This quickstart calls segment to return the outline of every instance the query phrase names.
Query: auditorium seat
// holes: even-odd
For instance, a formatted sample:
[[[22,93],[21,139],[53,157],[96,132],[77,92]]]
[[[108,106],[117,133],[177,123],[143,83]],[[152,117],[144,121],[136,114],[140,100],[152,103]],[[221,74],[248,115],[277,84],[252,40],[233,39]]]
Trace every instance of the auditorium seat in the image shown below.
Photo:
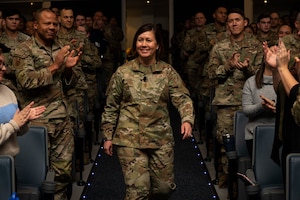
[[[245,140],[245,127],[249,120],[242,110],[239,110],[235,112],[234,117],[234,128],[235,144],[237,160],[237,172],[244,174],[245,174],[247,169],[251,168],[251,158],[248,152],[247,146]],[[242,179],[238,179],[237,184],[238,194],[237,199],[240,200],[245,200],[247,199],[247,195],[245,191],[245,183]]]
[[[14,191],[15,193],[15,173],[14,160],[12,156],[8,155],[0,155],[0,193],[1,199],[6,200],[8,200],[11,196]]]
[[[292,153],[288,155],[286,161],[287,172],[286,181],[286,200],[299,200],[300,196],[300,188],[299,190],[300,182],[300,153]]]
[[[55,174],[53,170],[49,169],[48,142],[48,136],[47,129],[42,126],[31,126],[26,134],[17,137],[20,148],[20,153],[16,156],[15,160],[15,164],[17,177],[17,191],[18,195],[21,200],[28,200],[53,199],[56,185],[54,181]]]
[[[281,167],[274,162],[271,158],[272,147],[274,138],[275,130],[275,125],[258,125],[255,131],[253,145],[253,153],[252,168],[247,170],[247,175],[252,181],[256,185],[250,185],[246,187],[246,189],[249,199],[262,200],[270,200],[268,199],[276,200],[280,200],[285,199],[284,194],[283,180]]]

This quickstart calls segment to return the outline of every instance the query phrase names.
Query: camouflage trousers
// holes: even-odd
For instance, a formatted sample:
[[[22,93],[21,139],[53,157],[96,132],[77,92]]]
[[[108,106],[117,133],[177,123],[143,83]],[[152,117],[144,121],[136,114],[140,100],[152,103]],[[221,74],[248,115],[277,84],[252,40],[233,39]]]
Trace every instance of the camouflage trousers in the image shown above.
[[[216,137],[219,143],[222,144],[221,153],[221,161],[223,173],[228,174],[228,159],[226,156],[225,150],[223,146],[223,135],[224,135],[228,134],[233,135],[233,130],[234,114],[237,110],[242,109],[242,106],[217,106],[217,126]]]
[[[55,200],[67,200],[67,189],[68,185],[72,183],[72,158],[74,150],[74,136],[73,131],[72,124],[68,117],[63,119],[57,119],[49,120],[48,122],[44,122],[43,124],[39,121],[34,125],[42,125],[47,127],[49,144],[49,148],[50,166],[55,172],[56,191],[55,196]]]
[[[125,200],[140,199],[153,199],[157,200],[162,199],[168,199],[168,198],[174,189],[175,191],[176,185],[174,182],[174,153],[173,146],[170,144],[162,146],[160,149],[139,149],[128,147],[119,146],[117,150],[118,158],[119,158],[122,169],[126,187],[126,193]]]

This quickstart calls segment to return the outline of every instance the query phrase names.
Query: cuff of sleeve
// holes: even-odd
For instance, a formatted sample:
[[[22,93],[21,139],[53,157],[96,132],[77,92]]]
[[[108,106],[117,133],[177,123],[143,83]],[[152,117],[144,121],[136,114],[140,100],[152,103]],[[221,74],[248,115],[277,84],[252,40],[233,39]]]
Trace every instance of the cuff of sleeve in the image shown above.
[[[19,125],[13,120],[9,120],[11,121],[9,122],[13,127],[15,131],[19,131],[20,129]]]

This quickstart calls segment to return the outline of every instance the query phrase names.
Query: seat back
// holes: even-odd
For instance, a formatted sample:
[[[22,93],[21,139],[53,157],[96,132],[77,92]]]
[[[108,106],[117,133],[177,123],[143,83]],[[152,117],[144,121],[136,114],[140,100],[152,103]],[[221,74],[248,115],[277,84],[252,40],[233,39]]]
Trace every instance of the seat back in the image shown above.
[[[292,153],[288,155],[286,161],[287,172],[286,181],[286,200],[298,200],[300,196],[300,192],[299,188],[300,182],[300,153]]]
[[[22,192],[26,193],[27,189],[22,188],[36,188],[34,194],[40,196],[39,191],[41,187],[43,182],[46,178],[47,173],[49,164],[48,147],[48,141],[47,128],[40,126],[31,126],[26,134],[17,137],[18,143],[20,147],[20,153],[16,156],[15,160],[15,164],[17,176],[17,181],[18,193],[21,199]]]
[[[248,152],[247,146],[245,140],[245,127],[249,120],[242,110],[237,110],[234,115],[234,128],[235,144],[237,159],[237,172],[245,174],[247,169],[251,167],[251,159]],[[239,179],[238,178],[237,187],[238,191],[238,195],[237,199],[240,200],[247,200],[247,194],[245,188],[245,184],[243,180]]]
[[[245,128],[249,120],[242,110],[239,110],[235,112],[234,117],[234,129],[235,141],[235,145],[236,149],[237,157],[245,156],[249,156],[248,150],[247,147],[245,140]]]
[[[15,173],[14,160],[12,156],[8,155],[0,155],[0,193],[1,199],[8,200],[11,196],[14,191],[15,193]]]
[[[271,154],[273,145],[275,130],[275,125],[258,125],[255,130],[253,146],[253,172],[254,170],[256,180],[260,185],[262,189],[265,187],[269,187],[273,185],[283,185],[282,171],[280,166],[275,163],[271,158]]]

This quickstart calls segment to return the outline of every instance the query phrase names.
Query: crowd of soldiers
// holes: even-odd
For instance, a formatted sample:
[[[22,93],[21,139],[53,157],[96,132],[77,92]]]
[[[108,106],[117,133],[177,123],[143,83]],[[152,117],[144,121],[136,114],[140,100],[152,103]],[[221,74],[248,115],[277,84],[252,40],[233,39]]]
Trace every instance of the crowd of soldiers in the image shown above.
[[[85,135],[93,129],[96,134],[99,130],[100,114],[104,105],[106,88],[113,73],[124,61],[120,42],[124,39],[124,34],[116,22],[116,17],[111,17],[109,21],[102,11],[98,10],[92,16],[81,13],[76,13],[70,8],[49,8],[36,13],[31,20],[21,20],[23,15],[16,9],[7,9],[0,12],[0,48],[10,50],[5,54],[7,70],[3,83],[12,89],[20,102],[21,106],[33,100],[39,105],[47,105],[45,117],[33,123],[46,125],[53,141],[50,145],[50,159],[56,171],[56,179],[58,183],[56,199],[63,199],[70,198],[71,193],[68,189],[71,182],[71,168],[72,150],[64,152],[66,148],[73,148],[69,139],[57,136],[61,133],[66,134],[66,126],[70,126],[70,135]],[[213,22],[208,24],[204,12],[198,12],[184,23],[180,24],[172,37],[170,50],[171,58],[170,62],[183,78],[188,86],[198,112],[196,113],[199,132],[209,132],[220,145],[221,174],[217,179],[220,187],[226,187],[228,175],[228,164],[222,140],[224,134],[233,134],[233,114],[242,107],[242,90],[245,80],[255,73],[263,61],[263,55],[262,42],[266,41],[271,45],[278,44],[278,38],[293,32],[295,19],[294,15],[287,21],[280,17],[279,12],[265,13],[260,14],[256,22],[250,23],[241,9],[235,9],[227,10],[226,6],[217,6],[213,13]],[[55,27],[56,23],[51,24],[54,33],[44,32],[36,32],[42,24],[38,24],[43,12],[47,12],[51,9],[54,12],[58,23],[59,29]],[[45,67],[54,65],[60,49],[66,53],[60,64],[62,68],[52,70]],[[35,42],[37,38],[47,41],[46,34],[55,34],[55,43],[49,43],[42,44]],[[81,56],[81,58],[68,67],[70,51],[73,57]],[[92,122],[92,127],[87,128],[87,122]],[[72,68],[72,75],[68,74],[68,68]],[[294,54],[300,53],[298,45]],[[65,120],[67,116],[70,123],[67,125]],[[252,33],[245,31],[248,26]],[[61,109],[61,106],[67,106],[67,109]],[[54,76],[49,79],[49,73]],[[54,89],[49,84],[55,85]],[[20,68],[26,65],[26,69]],[[58,159],[58,155],[63,157]],[[75,77],[76,81],[72,82]]]

